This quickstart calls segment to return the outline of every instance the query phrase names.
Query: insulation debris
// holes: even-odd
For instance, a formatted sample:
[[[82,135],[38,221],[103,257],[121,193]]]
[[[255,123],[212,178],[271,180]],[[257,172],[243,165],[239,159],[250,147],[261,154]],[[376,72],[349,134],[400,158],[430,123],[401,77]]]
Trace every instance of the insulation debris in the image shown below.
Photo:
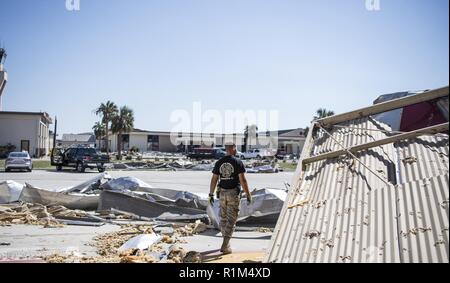
[[[402,160],[403,163],[406,164],[412,164],[416,162],[417,162],[417,158],[415,157],[410,156],[408,157],[407,157],[403,159]]]
[[[297,207],[301,207],[309,203],[309,200],[305,199],[306,200],[302,200],[297,203],[293,204],[288,206],[288,209],[291,209]]]
[[[70,210],[62,206],[55,206],[47,207],[41,204],[19,203],[15,205],[10,205],[1,209],[0,210],[0,225],[21,224],[42,225],[48,228],[62,227],[63,226],[57,218],[60,217],[82,217],[86,216],[86,212],[80,211]]]
[[[150,247],[161,239],[161,237],[154,233],[150,233],[152,234],[142,234],[134,237],[130,239],[121,246],[118,250],[119,252],[123,252],[129,250],[134,250],[136,249],[140,250],[144,250],[150,248]]]
[[[23,188],[23,185],[15,182],[13,181],[8,180],[6,181],[1,181],[0,184],[0,204],[4,204],[11,203],[18,201]]]

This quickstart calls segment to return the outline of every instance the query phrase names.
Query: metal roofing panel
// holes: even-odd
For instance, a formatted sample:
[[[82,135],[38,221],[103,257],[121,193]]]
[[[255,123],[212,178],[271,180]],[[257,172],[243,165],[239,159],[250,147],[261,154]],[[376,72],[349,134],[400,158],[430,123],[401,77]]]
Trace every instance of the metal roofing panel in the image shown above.
[[[449,262],[449,202],[449,174],[413,181],[398,187],[399,232],[401,257],[403,262]]]
[[[413,251],[423,249],[435,251],[429,242],[420,241],[415,247],[413,243],[405,243],[398,228],[405,222],[398,210],[403,209],[397,202],[400,196],[400,201],[411,201],[403,195],[405,191],[415,191],[410,182],[423,178],[447,174],[432,184],[441,191],[440,201],[448,204],[448,136],[426,136],[406,142],[381,146],[360,152],[356,155],[357,159],[350,157],[342,157],[320,161],[308,165],[302,173],[293,180],[291,190],[279,218],[266,258],[267,262],[397,262],[406,261],[403,248],[407,249],[414,261],[437,261],[448,260],[448,253],[440,251],[439,256],[424,256]],[[334,128],[329,131],[333,138],[319,131],[310,149],[310,155],[320,154],[384,138],[388,135],[383,131],[390,130],[388,126],[378,122],[369,117],[349,121],[341,124],[348,128]],[[439,229],[447,229],[440,240],[433,241],[446,243],[448,252],[448,207],[447,214],[441,214],[439,224],[429,220],[430,225]],[[417,161],[410,163],[401,161],[413,152]],[[429,205],[421,213],[437,215]],[[395,187],[397,183],[405,185]]]
[[[448,135],[436,135],[434,136],[422,136],[418,138],[395,143],[396,152],[398,156],[397,168],[399,172],[398,181],[399,184],[431,177],[447,174],[449,173],[449,140]]]

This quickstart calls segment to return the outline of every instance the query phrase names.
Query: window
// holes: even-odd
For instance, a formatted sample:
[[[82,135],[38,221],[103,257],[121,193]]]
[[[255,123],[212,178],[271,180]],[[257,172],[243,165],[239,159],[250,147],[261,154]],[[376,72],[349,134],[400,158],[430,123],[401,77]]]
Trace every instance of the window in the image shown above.
[[[147,150],[150,151],[159,151],[159,136],[157,135],[148,135],[147,146]]]
[[[10,153],[9,157],[12,158],[27,158],[29,157],[27,153],[26,153],[12,152],[14,153]]]

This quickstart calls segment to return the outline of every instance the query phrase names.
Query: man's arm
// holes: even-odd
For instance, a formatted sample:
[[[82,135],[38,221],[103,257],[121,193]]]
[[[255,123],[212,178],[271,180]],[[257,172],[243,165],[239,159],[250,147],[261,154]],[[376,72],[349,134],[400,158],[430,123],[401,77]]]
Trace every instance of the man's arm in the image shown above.
[[[219,175],[215,174],[214,173],[211,179],[210,186],[210,195],[214,194],[215,189],[219,178]]]
[[[239,177],[240,183],[247,197],[247,199],[250,195],[250,194],[247,181],[244,173],[239,174]]]

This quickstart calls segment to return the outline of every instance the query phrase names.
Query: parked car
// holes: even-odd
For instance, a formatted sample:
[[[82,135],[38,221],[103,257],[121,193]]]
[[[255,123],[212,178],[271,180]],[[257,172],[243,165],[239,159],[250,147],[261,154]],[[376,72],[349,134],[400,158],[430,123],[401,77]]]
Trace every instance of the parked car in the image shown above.
[[[226,155],[226,154],[223,148],[194,148],[192,152],[187,155],[189,158],[196,159],[219,159],[224,156]]]
[[[87,168],[92,169],[98,168],[96,169],[100,172],[104,172],[105,170],[104,164],[109,162],[109,155],[104,155],[98,152],[94,148],[78,147],[74,147],[63,151],[61,150],[57,150],[52,154],[51,161],[52,166],[56,166],[57,171],[61,171],[63,167],[69,167],[76,168],[77,171],[83,173]]]
[[[26,170],[29,172],[31,172],[33,168],[32,160],[28,152],[11,152],[5,162],[5,170],[6,172],[10,172],[12,170]]]
[[[244,159],[254,159],[252,158],[260,159],[268,157],[272,157],[275,156],[276,152],[276,150],[270,149],[252,149],[248,151],[243,153],[242,154]]]
[[[277,159],[281,160],[286,159],[284,158],[288,155],[286,151],[282,150],[278,150],[276,156]]]
[[[236,157],[237,157],[241,159],[245,159],[245,158],[244,154],[240,151],[236,151]]]

